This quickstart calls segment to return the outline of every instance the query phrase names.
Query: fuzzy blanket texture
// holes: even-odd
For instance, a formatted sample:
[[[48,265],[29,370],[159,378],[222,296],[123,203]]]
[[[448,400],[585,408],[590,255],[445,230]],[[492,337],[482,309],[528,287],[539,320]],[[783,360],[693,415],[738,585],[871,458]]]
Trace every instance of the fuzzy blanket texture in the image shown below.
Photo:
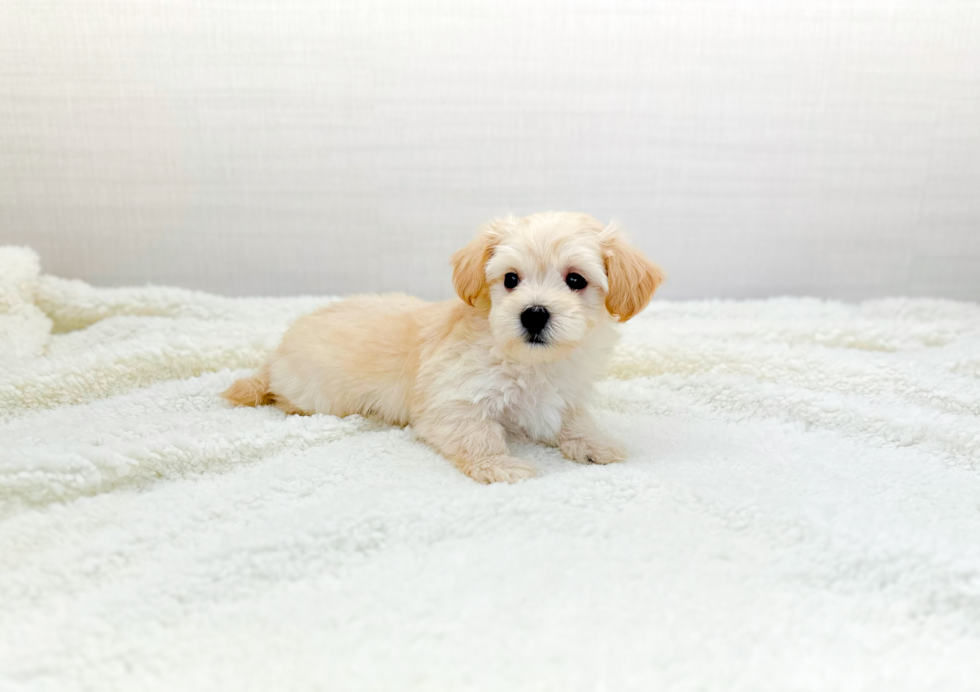
[[[852,305],[809,299],[657,303],[627,325],[593,407],[600,422],[632,449],[632,459],[609,467],[576,465],[548,447],[514,445],[539,468],[540,478],[515,485],[479,486],[403,430],[356,418],[286,416],[274,408],[232,409],[217,394],[263,359],[292,319],[328,301],[324,298],[232,299],[172,288],[105,289],[42,274],[37,256],[26,248],[0,248],[0,690],[264,690],[978,690],[980,679],[980,305],[935,300],[891,299]]]

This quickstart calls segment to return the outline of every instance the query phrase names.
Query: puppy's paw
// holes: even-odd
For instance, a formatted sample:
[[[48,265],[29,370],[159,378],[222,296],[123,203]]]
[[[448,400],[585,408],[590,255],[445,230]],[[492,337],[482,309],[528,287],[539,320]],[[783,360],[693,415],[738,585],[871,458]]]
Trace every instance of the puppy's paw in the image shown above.
[[[471,463],[463,469],[465,473],[478,482],[486,484],[501,482],[512,483],[534,477],[536,473],[535,468],[527,462],[518,458],[507,456],[494,456]]]
[[[607,464],[624,460],[628,455],[626,450],[623,446],[616,442],[602,437],[590,438],[575,437],[561,440],[559,447],[563,454],[568,458],[580,463]]]

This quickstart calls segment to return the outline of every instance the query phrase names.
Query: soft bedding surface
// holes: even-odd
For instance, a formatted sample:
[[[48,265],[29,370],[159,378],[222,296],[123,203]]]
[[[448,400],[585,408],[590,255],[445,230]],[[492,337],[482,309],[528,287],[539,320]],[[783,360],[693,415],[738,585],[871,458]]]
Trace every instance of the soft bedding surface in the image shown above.
[[[101,289],[45,275],[28,249],[4,248],[0,250],[0,690],[977,690],[980,677],[980,307],[968,303],[897,299],[850,305],[806,299],[747,302],[657,302],[627,325],[593,408],[602,424],[632,448],[631,460],[607,467],[578,465],[541,446],[514,446],[538,466],[540,478],[515,485],[479,486],[413,438],[410,430],[382,426],[360,418],[288,417],[273,408],[231,409],[217,394],[262,359],[292,319],[326,302],[324,298],[230,299],[170,288]]]

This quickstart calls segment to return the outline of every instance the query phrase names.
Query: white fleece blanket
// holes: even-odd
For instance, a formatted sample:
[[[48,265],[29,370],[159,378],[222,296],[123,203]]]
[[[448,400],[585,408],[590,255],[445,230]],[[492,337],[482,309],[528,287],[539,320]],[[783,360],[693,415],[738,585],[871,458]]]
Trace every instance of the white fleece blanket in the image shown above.
[[[171,288],[102,289],[43,275],[31,250],[4,247],[0,262],[0,691],[12,690],[706,690],[978,690],[980,679],[980,306],[966,303],[897,299],[850,305],[806,299],[741,302],[657,302],[627,326],[595,405],[598,419],[634,451],[628,462],[607,467],[578,465],[541,446],[516,447],[539,467],[540,478],[513,486],[475,484],[405,431],[354,418],[287,417],[274,408],[232,409],[217,397],[225,386],[261,361],[291,319],[325,302],[323,298],[229,299]]]

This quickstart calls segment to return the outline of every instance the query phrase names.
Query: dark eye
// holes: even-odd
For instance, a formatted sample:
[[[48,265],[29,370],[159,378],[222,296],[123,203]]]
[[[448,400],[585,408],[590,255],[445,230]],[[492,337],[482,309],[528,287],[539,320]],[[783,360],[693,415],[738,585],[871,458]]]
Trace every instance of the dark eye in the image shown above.
[[[508,289],[513,289],[519,284],[520,280],[516,273],[511,272],[506,274],[504,278],[504,286]]]
[[[587,287],[588,284],[584,277],[576,273],[569,273],[567,276],[565,281],[568,287],[573,290],[581,290]]]

